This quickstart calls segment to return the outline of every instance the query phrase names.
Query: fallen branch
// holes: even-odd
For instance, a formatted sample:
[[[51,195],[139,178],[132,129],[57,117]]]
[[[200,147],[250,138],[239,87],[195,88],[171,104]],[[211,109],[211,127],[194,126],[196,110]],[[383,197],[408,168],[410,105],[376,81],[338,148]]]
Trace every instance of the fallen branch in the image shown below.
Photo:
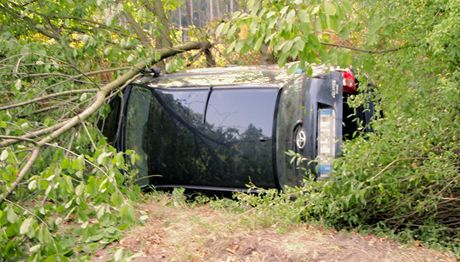
[[[35,143],[36,145],[27,161],[21,169],[17,176],[15,181],[11,184],[7,191],[0,196],[0,204],[13,192],[31,168],[38,157],[41,147],[52,141],[64,133],[82,122],[94,113],[104,104],[106,97],[111,92],[122,86],[128,82],[134,80],[133,77],[140,73],[146,66],[150,66],[164,59],[186,51],[209,48],[211,46],[209,42],[191,42],[172,48],[161,49],[156,52],[157,55],[154,55],[149,58],[134,65],[129,71],[118,77],[118,78],[102,87],[97,91],[94,102],[81,113],[65,121],[63,126],[53,132]]]

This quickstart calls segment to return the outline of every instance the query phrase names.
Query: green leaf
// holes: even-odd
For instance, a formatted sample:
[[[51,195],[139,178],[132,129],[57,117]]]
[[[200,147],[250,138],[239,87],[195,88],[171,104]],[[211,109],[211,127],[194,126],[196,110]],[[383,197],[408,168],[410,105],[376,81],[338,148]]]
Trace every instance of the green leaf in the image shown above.
[[[115,206],[119,206],[123,203],[123,199],[121,195],[119,193],[115,192],[111,195],[111,203]]]
[[[302,51],[304,49],[305,45],[305,41],[300,37],[297,37],[294,39],[295,43],[295,48],[299,50],[300,51]]]
[[[349,1],[351,0],[342,0],[341,5],[341,6],[343,10],[346,14],[349,14],[353,11],[351,2]]]
[[[236,52],[240,52],[241,51],[243,47],[245,42],[243,41],[237,41],[236,45],[235,46],[235,50]]]
[[[298,64],[296,63],[291,65],[290,65],[287,71],[288,74],[293,74],[296,70],[298,68]]]
[[[52,241],[52,237],[49,231],[48,230],[47,226],[43,224],[41,224],[38,233],[38,240],[42,243],[50,243]]]
[[[104,234],[102,233],[98,233],[100,234],[96,234],[92,235],[85,240],[86,243],[95,242],[97,242],[104,238]]]
[[[79,156],[73,160],[71,166],[73,170],[84,170],[85,168],[85,162],[84,157],[85,156],[81,155]]]
[[[34,253],[38,252],[40,250],[41,246],[42,245],[38,244],[33,246],[30,248],[29,247],[29,252],[33,254]]]
[[[333,3],[329,2],[324,2],[323,7],[325,12],[328,16],[332,16],[336,14],[337,10],[336,11],[336,7]]]
[[[292,40],[288,41],[287,41],[283,47],[281,51],[284,54],[288,54],[292,47],[294,43],[294,41]]]
[[[98,219],[100,219],[105,213],[105,206],[103,205],[99,206],[96,209],[96,214]]]
[[[10,223],[14,224],[13,223],[17,222],[19,218],[14,211],[15,210],[11,207],[8,207],[7,212],[7,219]]]
[[[21,79],[17,79],[16,83],[15,84],[16,91],[17,89],[18,91],[21,90],[22,86],[22,80]]]
[[[34,179],[33,180],[29,182],[28,187],[29,191],[30,189],[31,191],[36,189],[37,187],[37,181],[38,180]]]
[[[35,220],[31,217],[30,217],[26,219],[25,219],[21,225],[20,228],[20,234],[24,235],[25,234],[29,233],[29,232],[31,229],[32,224],[34,221]]]
[[[81,196],[84,192],[85,185],[82,183],[78,185],[75,190],[75,194],[78,196]]]
[[[327,18],[326,16],[327,25],[329,29],[336,31],[339,29],[339,19],[335,16],[328,16]]]
[[[254,46],[254,50],[256,51],[260,50],[261,47],[263,43],[264,39],[264,37],[260,37],[256,42]]]
[[[104,152],[103,152],[98,156],[97,161],[97,162],[100,166],[101,165],[104,163],[105,158],[111,155],[111,151],[110,153]]]
[[[298,15],[299,19],[301,22],[306,24],[310,23],[310,20],[308,11],[306,9],[302,9],[297,13],[299,13]]]
[[[123,167],[124,163],[124,156],[122,152],[117,153],[114,157],[113,156],[112,162],[115,166],[119,168]]]
[[[293,9],[291,10],[290,10],[286,17],[286,22],[291,23],[293,23],[296,15],[296,11]]]
[[[220,23],[215,32],[216,36],[220,36],[221,35],[226,24],[227,23]]]
[[[121,261],[123,257],[123,250],[124,249],[120,248],[115,252],[114,256],[114,260],[117,261]]]
[[[135,220],[135,214],[134,210],[132,206],[128,204],[124,204],[120,209],[120,213],[121,217],[125,219],[130,222],[134,222]]]
[[[233,24],[230,28],[227,33],[227,38],[232,38],[230,37],[234,36],[235,33],[238,27],[236,24]]]
[[[7,149],[4,149],[0,155],[0,161],[5,161],[8,157],[9,154]]]

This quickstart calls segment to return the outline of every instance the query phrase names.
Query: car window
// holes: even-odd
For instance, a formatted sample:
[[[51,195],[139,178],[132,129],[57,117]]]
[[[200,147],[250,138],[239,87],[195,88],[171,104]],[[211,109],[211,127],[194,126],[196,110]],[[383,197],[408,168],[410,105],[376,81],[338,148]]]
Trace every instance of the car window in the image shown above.
[[[222,129],[225,131],[232,131],[235,136],[239,137],[251,130],[257,130],[261,137],[267,138],[271,138],[277,97],[278,89],[270,89],[254,88],[252,89],[214,89],[211,94],[207,110],[206,119],[207,124],[211,125],[213,129]]]
[[[182,89],[169,90],[155,89],[156,95],[157,93],[166,104],[163,106],[169,107],[179,114],[183,117],[189,118],[193,118],[193,122],[194,121],[202,122],[205,109],[206,102],[208,94],[208,89],[201,89],[197,90],[193,89],[182,90]]]
[[[190,154],[196,151],[195,139],[198,125],[202,125],[204,112],[209,89],[189,90],[172,90],[152,89],[144,87],[136,86],[132,88],[127,107],[125,131],[125,149],[135,150],[141,158],[136,164],[138,171],[138,184],[147,186],[151,180],[151,176],[169,174],[169,182],[176,180],[181,176],[193,171]]]
[[[152,101],[152,93],[148,89],[137,87],[133,87],[129,97],[129,101],[126,113],[125,136],[125,149],[135,150],[140,157],[135,166],[138,170],[138,183],[143,186],[148,184],[148,172],[149,174],[148,165],[148,147],[146,147],[144,142],[145,136],[145,131],[148,127],[148,123],[150,112],[150,105]]]

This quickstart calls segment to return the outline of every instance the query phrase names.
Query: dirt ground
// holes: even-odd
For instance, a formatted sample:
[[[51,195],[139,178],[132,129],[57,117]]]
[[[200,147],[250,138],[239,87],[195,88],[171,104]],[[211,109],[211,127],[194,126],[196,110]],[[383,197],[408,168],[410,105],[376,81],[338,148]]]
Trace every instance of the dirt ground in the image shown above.
[[[273,227],[260,226],[257,222],[251,224],[241,218],[245,214],[236,214],[214,209],[207,206],[193,207],[183,206],[169,207],[161,203],[150,203],[138,207],[149,215],[145,224],[129,231],[121,241],[97,252],[94,261],[108,261],[113,259],[115,250],[123,248],[125,253],[135,254],[131,261],[286,261],[458,261],[448,254],[414,245],[409,246],[371,235],[363,236],[356,233],[338,232],[316,226],[298,225],[289,228],[281,232]]]

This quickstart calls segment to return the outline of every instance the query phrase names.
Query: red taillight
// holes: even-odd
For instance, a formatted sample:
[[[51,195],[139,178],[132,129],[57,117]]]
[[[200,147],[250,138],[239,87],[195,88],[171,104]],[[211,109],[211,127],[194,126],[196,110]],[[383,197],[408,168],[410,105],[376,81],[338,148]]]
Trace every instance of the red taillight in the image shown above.
[[[344,71],[342,72],[343,80],[343,92],[346,93],[357,93],[356,80],[352,72],[348,71]]]

